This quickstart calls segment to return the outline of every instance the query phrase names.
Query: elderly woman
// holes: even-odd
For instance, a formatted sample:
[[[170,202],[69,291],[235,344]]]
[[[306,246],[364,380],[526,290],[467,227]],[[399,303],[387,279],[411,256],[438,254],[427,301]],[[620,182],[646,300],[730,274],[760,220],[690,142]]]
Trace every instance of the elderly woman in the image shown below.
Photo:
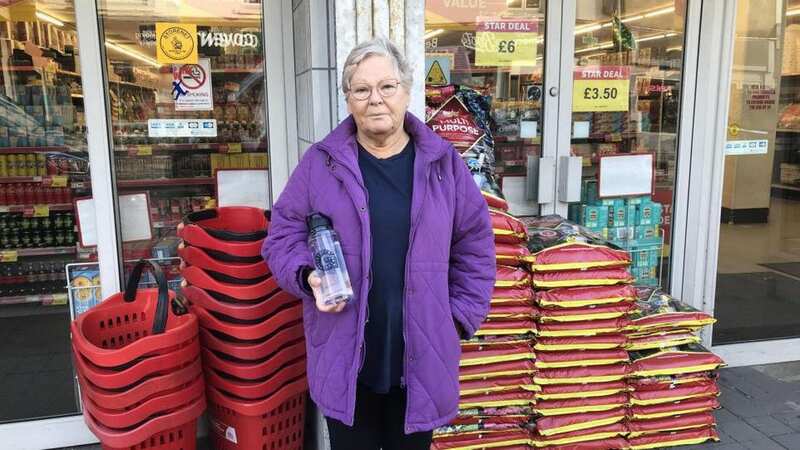
[[[346,60],[341,80],[350,116],[321,141],[308,149],[272,210],[270,230],[262,253],[282,288],[303,299],[308,381],[312,397],[327,419],[332,450],[429,449],[433,429],[449,422],[458,412],[460,340],[472,337],[487,314],[495,271],[494,243],[487,206],[462,159],[452,145],[432,132],[423,122],[407,112],[412,75],[404,57],[389,40],[380,37],[356,46]],[[354,293],[353,301],[330,306],[319,300],[320,279],[313,272],[314,263],[307,244],[306,218],[314,212],[326,215],[339,235]]]

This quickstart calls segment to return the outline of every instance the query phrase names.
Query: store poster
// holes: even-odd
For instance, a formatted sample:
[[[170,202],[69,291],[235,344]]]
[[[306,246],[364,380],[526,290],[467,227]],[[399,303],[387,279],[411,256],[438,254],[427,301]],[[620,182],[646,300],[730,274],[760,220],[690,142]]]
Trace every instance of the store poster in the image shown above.
[[[157,22],[155,27],[156,33],[156,52],[158,62],[164,64],[198,64],[197,24]]]
[[[100,274],[98,263],[77,263],[66,265],[67,276],[69,285],[68,288],[69,293],[68,298],[71,314],[73,320],[91,308],[102,302],[102,292],[100,284]]]
[[[451,83],[451,69],[453,66],[454,55],[450,53],[426,53],[425,62],[425,71],[426,75],[424,84],[436,86],[446,85]]]
[[[213,111],[212,80],[210,66],[210,60],[207,58],[200,58],[197,64],[173,65],[173,90],[172,90],[176,111]]]
[[[475,66],[535,66],[537,53],[538,22],[532,19],[478,18],[475,40]]]
[[[435,25],[441,24],[466,23],[473,23],[476,17],[489,14],[500,14],[508,9],[507,0],[427,0],[425,3],[425,23]]]
[[[461,101],[454,95],[437,110],[431,116],[427,122],[428,126],[437,134],[446,140],[452,143],[457,150],[462,154],[474,146],[478,141],[484,137],[484,132],[479,128],[472,115]]]
[[[583,66],[575,68],[573,75],[573,112],[628,112],[630,105],[630,66]]]

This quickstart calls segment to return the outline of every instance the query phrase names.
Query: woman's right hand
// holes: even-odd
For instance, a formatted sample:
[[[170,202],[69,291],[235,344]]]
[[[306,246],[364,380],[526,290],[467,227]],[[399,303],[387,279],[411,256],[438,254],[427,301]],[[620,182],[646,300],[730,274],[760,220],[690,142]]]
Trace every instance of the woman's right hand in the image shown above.
[[[348,302],[342,302],[338,304],[330,305],[325,304],[320,291],[321,279],[317,276],[316,271],[312,271],[308,277],[308,283],[311,288],[314,295],[316,306],[319,311],[329,313],[340,313],[346,306]]]

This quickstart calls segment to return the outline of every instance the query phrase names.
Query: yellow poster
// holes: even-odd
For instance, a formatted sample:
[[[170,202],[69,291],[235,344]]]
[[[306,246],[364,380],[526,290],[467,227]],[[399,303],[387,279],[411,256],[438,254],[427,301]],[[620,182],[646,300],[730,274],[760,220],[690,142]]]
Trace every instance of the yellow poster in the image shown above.
[[[522,19],[479,18],[475,39],[475,66],[536,66],[538,32],[538,23],[534,20]]]
[[[630,90],[630,68],[626,66],[583,66],[575,68],[573,83],[573,112],[610,112],[615,111],[620,112],[629,110],[630,102],[629,96]]]
[[[163,64],[173,64],[177,63],[190,64],[198,64],[198,51],[197,28],[196,24],[170,23],[156,23],[156,35],[157,61]]]

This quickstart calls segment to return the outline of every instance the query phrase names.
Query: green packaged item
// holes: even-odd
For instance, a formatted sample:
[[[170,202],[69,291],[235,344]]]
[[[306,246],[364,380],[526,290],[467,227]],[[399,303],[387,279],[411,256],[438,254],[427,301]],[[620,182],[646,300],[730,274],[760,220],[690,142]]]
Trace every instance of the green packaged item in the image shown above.
[[[654,225],[661,224],[663,206],[659,203],[651,202],[640,204],[638,212],[637,221],[637,225]]]
[[[626,199],[626,204],[629,205],[640,205],[644,203],[648,203],[651,202],[651,197],[646,195],[647,196],[640,196],[630,197]]]
[[[608,207],[602,206],[591,206],[585,205],[582,207],[581,220],[582,218],[581,224],[586,227],[592,229],[598,229],[605,228],[608,223],[608,214],[609,210]]]
[[[622,203],[618,203],[613,206],[609,208],[609,227],[626,227],[626,206]]]
[[[660,233],[659,234],[660,229],[659,225],[640,225],[635,227],[635,239],[642,239],[655,238],[659,237]]]

